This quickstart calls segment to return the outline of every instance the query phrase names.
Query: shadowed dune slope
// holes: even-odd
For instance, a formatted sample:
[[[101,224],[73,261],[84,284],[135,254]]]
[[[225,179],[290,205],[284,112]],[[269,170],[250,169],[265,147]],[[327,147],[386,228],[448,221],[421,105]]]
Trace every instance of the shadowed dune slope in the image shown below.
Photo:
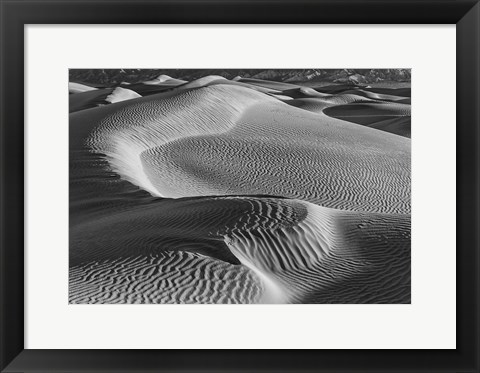
[[[367,103],[351,103],[344,105],[340,105],[327,107],[322,111],[327,115],[340,119],[363,125],[409,138],[411,134],[411,112],[410,105],[396,102],[371,102]]]
[[[289,89],[282,91],[282,94],[285,95],[289,96],[294,99],[298,98],[302,98],[323,97],[327,97],[330,95],[323,93],[321,93],[317,91],[312,88],[306,87],[299,87],[301,88]]]
[[[131,90],[137,93],[143,97],[152,95],[168,91],[175,87],[177,85],[159,84],[153,85],[149,85],[141,83],[136,83],[132,84],[126,85],[121,85],[122,88],[126,88]]]
[[[227,81],[224,77],[215,75],[208,75],[210,76],[205,76],[184,84],[178,87],[179,89],[184,90],[185,90],[204,87],[209,85],[214,84],[221,82],[227,82]]]
[[[360,117],[370,118],[367,120],[371,120],[377,116],[411,116],[410,105],[394,103],[381,103],[375,102],[373,103],[351,103],[347,105],[339,105],[328,108],[324,110],[324,113],[330,116],[338,118],[349,117]]]
[[[91,90],[69,95],[69,112],[71,113],[87,109],[95,108],[99,106],[108,105],[112,103],[129,100],[141,97],[141,95],[129,89],[118,87],[116,88],[106,88]]]
[[[291,100],[287,102],[287,104],[315,113],[320,114],[324,114],[324,110],[331,107],[342,106],[347,106],[347,104],[358,103],[375,104],[374,100],[361,96],[354,94],[339,94],[337,95],[327,95],[323,97],[306,97],[296,98]]]
[[[289,83],[279,82],[259,79],[249,78],[242,78],[238,79],[239,82],[246,83],[270,89],[282,91],[292,89],[297,89],[301,87],[297,85]]]
[[[390,117],[386,119],[375,122],[369,125],[369,127],[392,133],[409,138],[411,137],[411,116],[403,116],[401,117]]]
[[[200,300],[206,303],[254,302],[271,303],[408,303],[410,299],[410,225],[409,216],[403,215],[349,212],[320,207],[303,201],[264,197],[206,197],[155,202],[78,225],[71,232],[70,295],[70,302],[112,302],[129,299],[133,302],[148,303],[193,303]]]
[[[148,85],[166,86],[171,87],[177,86],[186,83],[186,81],[185,80],[175,79],[167,75],[161,75],[157,77],[157,78],[143,82],[143,84]]]
[[[344,94],[353,94],[375,100],[389,101],[396,102],[400,102],[406,99],[402,96],[399,96],[383,94],[376,93],[368,91],[368,89],[362,89],[356,88],[358,89],[347,90],[341,93]]]
[[[411,124],[410,107],[409,103],[403,103],[401,99],[396,101],[381,101],[352,93],[344,93],[336,95],[328,95],[324,97],[297,98],[285,102],[290,105],[319,114],[325,114],[331,117],[362,125],[410,138],[411,130]]]
[[[411,97],[411,89],[410,87],[398,88],[376,87],[375,86],[367,89],[371,92],[376,93],[384,95],[391,95],[409,98]]]
[[[69,95],[69,111],[70,113],[97,107],[97,106],[106,104],[105,100],[112,92],[114,88],[105,88],[101,89],[97,89],[78,93]]]

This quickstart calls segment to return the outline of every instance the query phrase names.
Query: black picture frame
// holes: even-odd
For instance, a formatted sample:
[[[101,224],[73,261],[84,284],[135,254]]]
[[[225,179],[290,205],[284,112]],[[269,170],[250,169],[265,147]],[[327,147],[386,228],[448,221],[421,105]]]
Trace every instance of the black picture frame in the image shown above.
[[[5,372],[144,371],[225,372],[301,372],[305,371],[326,372],[479,372],[479,214],[480,54],[480,5],[478,0],[326,0],[256,0],[165,0],[75,0],[0,0],[1,24],[1,124],[0,128],[1,150],[1,223],[0,227],[1,255],[0,369]],[[24,348],[24,97],[24,25],[29,24],[162,24],[183,23],[206,24],[214,23],[281,24],[456,24],[457,98],[456,102],[457,166],[457,348],[453,350],[29,350]]]

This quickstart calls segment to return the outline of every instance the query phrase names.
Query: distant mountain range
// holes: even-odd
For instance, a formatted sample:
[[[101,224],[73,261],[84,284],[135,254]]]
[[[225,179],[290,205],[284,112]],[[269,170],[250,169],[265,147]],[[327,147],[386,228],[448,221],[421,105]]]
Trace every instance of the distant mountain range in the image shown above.
[[[95,85],[112,86],[123,82],[130,83],[136,83],[155,78],[160,75],[164,74],[174,78],[190,81],[209,75],[218,75],[230,79],[237,77],[272,80],[282,82],[304,82],[308,81],[317,82],[329,82],[357,84],[365,84],[385,81],[402,82],[410,82],[411,76],[411,69],[69,69],[69,81],[74,82],[89,83]]]

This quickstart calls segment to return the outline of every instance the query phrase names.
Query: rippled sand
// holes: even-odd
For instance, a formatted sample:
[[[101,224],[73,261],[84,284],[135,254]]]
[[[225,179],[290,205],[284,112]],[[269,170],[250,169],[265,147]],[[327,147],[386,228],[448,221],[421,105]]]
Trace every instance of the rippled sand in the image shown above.
[[[70,303],[410,303],[410,105],[405,101],[408,93],[403,87],[397,96],[392,89],[313,88],[284,83],[242,79],[231,81],[213,75],[192,82],[172,81],[164,76],[142,85],[160,86],[163,91],[140,98],[135,86],[117,89],[114,102],[75,111],[70,116]],[[98,101],[98,91],[88,91],[71,95],[88,95]]]

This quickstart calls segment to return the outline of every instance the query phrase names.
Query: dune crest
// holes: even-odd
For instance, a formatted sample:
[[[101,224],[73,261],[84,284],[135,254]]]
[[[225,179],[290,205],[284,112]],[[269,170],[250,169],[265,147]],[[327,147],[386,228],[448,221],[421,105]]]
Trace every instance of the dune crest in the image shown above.
[[[171,77],[163,74],[154,79],[142,82],[142,84],[149,85],[161,85],[174,86],[186,83],[186,81],[185,80],[177,79]]]
[[[109,102],[110,103],[114,103],[132,99],[142,97],[142,96],[135,92],[131,90],[119,87],[118,87],[113,90],[111,94],[106,97],[105,101]]]
[[[408,215],[378,214],[361,214],[324,208],[311,204],[305,203],[308,212],[305,219],[289,228],[281,227],[270,230],[260,229],[234,232],[225,237],[225,242],[235,256],[261,279],[265,290],[258,302],[273,303],[387,303],[392,302],[397,303],[410,302],[409,279],[403,277],[410,269],[410,243],[404,235],[409,235],[410,224]],[[386,286],[391,281],[403,284],[395,291]],[[358,293],[358,287],[363,287],[362,291]]]
[[[68,85],[69,89],[69,93],[73,94],[78,93],[90,91],[95,90],[97,90],[97,88],[93,87],[78,83],[73,82],[69,82]]]
[[[191,89],[205,87],[214,83],[219,82],[227,81],[224,77],[216,75],[209,75],[192,81],[178,87],[180,89]]]
[[[235,125],[236,120],[247,106],[253,104],[259,99],[263,98],[261,94],[234,86],[219,85],[198,90],[180,92],[176,95],[165,98],[151,98],[145,101],[127,106],[106,117],[93,131],[86,143],[95,151],[106,155],[113,169],[129,181],[156,196],[167,196],[175,192],[175,187],[171,190],[167,187],[161,189],[151,182],[148,171],[144,166],[144,152],[176,139],[199,135],[214,134],[224,132]]]
[[[107,155],[111,167],[126,179],[156,196],[175,198],[197,195],[250,194],[267,194],[303,199],[323,206],[362,211],[408,213],[410,206],[410,143],[405,139],[322,115],[318,115],[295,108],[271,97],[246,88],[229,85],[215,85],[176,94],[165,99],[153,99],[124,107],[105,118],[88,139],[88,145],[96,151]]]

